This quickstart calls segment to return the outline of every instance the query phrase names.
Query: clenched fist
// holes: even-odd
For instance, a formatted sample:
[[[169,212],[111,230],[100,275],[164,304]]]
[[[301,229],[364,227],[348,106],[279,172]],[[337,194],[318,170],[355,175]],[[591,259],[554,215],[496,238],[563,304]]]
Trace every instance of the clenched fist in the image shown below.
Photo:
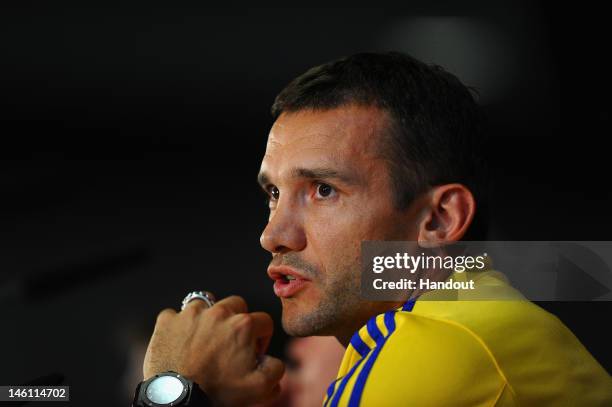
[[[223,406],[243,406],[269,400],[276,396],[280,390],[279,383],[284,371],[284,364],[278,359],[265,355],[273,330],[273,322],[268,314],[261,312],[249,313],[245,301],[240,297],[232,296],[216,303],[213,307],[209,308],[205,302],[197,300],[192,301],[179,313],[171,309],[166,309],[159,314],[146,354],[143,368],[144,380],[164,371],[174,371],[197,383],[215,404]]]

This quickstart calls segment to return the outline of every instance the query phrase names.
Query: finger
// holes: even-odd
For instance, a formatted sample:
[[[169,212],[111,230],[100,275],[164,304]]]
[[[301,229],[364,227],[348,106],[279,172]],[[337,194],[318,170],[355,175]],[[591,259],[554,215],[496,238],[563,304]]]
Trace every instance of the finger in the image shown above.
[[[191,310],[203,310],[211,307],[215,303],[215,299],[214,295],[210,292],[206,291],[195,291],[190,293],[183,299],[182,303],[181,312],[191,307]]]
[[[214,307],[222,307],[226,308],[234,313],[244,313],[248,312],[248,308],[246,302],[242,297],[236,296],[231,296],[226,298],[216,303]]]
[[[201,299],[197,298],[194,298],[185,305],[181,312],[189,311],[190,312],[194,311],[196,312],[200,312],[210,308],[209,304],[205,301]]]
[[[275,387],[280,381],[284,373],[285,369],[284,363],[281,360],[265,354],[260,360],[256,370],[253,373],[253,379],[256,385],[269,389]]]
[[[157,316],[157,323],[160,324],[167,322],[175,316],[177,315],[177,311],[171,308],[167,308],[160,311],[160,312]]]
[[[282,377],[284,373],[285,369],[285,365],[280,359],[267,355],[265,355],[262,359],[259,365],[258,369],[267,377],[274,383],[278,383]]]
[[[266,313],[262,312],[254,312],[250,314],[252,321],[253,330],[253,334],[256,340],[256,354],[261,355],[265,354],[268,348],[273,332],[273,321],[270,315]]]

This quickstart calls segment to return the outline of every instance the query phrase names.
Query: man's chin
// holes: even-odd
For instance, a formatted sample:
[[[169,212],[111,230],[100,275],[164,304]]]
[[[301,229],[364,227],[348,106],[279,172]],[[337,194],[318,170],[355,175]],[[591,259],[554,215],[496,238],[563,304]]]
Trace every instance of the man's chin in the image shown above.
[[[288,320],[283,317],[282,323],[283,329],[286,333],[288,335],[295,337],[306,337],[310,336],[319,335],[319,334],[312,326],[308,326],[302,323],[298,323],[294,320]]]
[[[302,336],[308,336],[312,335],[308,332],[308,328],[304,325],[306,324],[300,322],[300,316],[305,314],[299,310],[297,304],[291,301],[282,300],[282,323],[283,329],[288,335],[293,336],[301,337]]]
[[[330,329],[330,318],[318,311],[317,308],[313,309],[303,309],[296,304],[289,304],[283,303],[282,318],[282,325],[284,330],[288,335],[297,337],[333,335]]]

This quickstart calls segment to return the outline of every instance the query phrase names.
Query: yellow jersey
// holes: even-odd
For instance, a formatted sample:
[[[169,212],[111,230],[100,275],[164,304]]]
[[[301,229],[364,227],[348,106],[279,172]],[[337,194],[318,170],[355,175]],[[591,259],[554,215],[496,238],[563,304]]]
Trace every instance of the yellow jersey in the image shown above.
[[[612,406],[612,378],[558,318],[525,299],[507,283],[499,272],[478,272],[476,289],[469,292],[453,292],[459,300],[442,300],[441,290],[424,293],[417,301],[408,301],[402,306],[371,318],[352,338],[346,350],[336,379],[329,387],[324,402],[324,407],[349,406],[416,406],[420,407],[435,406],[572,406]],[[456,280],[469,277],[456,273],[452,276]]]

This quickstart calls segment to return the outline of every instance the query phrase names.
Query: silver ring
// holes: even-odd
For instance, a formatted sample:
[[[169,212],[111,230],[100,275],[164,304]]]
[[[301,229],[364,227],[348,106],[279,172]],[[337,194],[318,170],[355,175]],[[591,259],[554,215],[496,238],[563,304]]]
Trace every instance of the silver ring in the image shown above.
[[[188,294],[182,301],[181,310],[184,310],[188,303],[194,300],[201,300],[205,302],[209,308],[215,304],[215,300],[213,294],[205,291],[193,291]]]

